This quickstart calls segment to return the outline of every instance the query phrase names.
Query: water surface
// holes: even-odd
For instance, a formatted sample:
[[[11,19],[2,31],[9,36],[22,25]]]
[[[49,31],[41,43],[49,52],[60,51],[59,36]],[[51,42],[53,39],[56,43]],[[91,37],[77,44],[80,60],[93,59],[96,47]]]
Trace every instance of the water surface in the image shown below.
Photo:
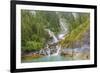
[[[35,58],[28,60],[30,59],[26,60],[23,60],[23,62],[26,62],[24,63],[29,62],[46,62],[59,61],[67,61],[72,60],[72,57],[65,56],[61,56],[59,55],[57,56],[46,56],[38,58],[33,59]]]

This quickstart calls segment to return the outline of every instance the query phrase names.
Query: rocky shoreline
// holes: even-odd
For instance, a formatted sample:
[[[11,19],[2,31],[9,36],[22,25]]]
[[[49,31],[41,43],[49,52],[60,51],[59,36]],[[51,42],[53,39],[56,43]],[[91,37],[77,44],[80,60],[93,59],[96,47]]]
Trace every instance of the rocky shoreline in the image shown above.
[[[78,50],[77,52],[76,49],[62,49],[60,53],[60,55],[66,57],[70,57],[74,60],[86,60],[90,59],[90,53],[88,49],[84,49],[84,52],[83,50],[81,51]],[[39,52],[29,52],[29,53],[22,55],[22,61],[27,60],[27,61],[30,60],[40,58],[47,56],[43,54],[39,54]]]

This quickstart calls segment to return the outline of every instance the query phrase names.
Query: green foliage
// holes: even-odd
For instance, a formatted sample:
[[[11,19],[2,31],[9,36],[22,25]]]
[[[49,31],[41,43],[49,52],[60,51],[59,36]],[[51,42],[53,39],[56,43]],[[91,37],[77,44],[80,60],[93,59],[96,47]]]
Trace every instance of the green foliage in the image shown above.
[[[71,47],[72,47],[71,43],[81,39],[84,32],[86,32],[87,29],[89,29],[89,13],[76,13],[76,15],[77,17],[74,16],[72,12],[64,12],[48,11],[37,11],[25,10],[21,10],[21,43],[22,51],[31,51],[43,49],[47,43],[50,39],[50,37],[48,33],[45,29],[49,29],[54,32],[55,35],[58,35],[59,34],[61,29],[59,19],[62,18],[65,20],[67,26],[68,26],[67,30],[68,28],[68,34],[66,35],[64,40],[60,41],[61,46],[66,47],[70,46]]]
[[[43,29],[49,29],[47,28],[51,29],[56,35],[58,33],[59,29],[60,28],[58,24],[59,24],[59,20],[58,17],[55,12],[52,12],[52,13],[48,11],[47,12],[43,11],[33,11],[35,12],[28,10],[22,10],[21,13],[21,42],[22,50],[27,51],[38,50],[44,47],[44,43],[45,45],[48,41],[50,37],[49,36],[48,32]]]
[[[75,19],[73,23],[71,21],[71,25],[69,26],[71,30],[70,30],[69,34],[66,35],[64,40],[62,40],[61,39],[60,44],[62,47],[71,48],[73,47],[73,43],[74,44],[78,41],[80,41],[79,43],[81,43],[80,39],[81,40],[83,37],[83,36],[87,31],[87,30],[91,29],[89,28],[90,26],[90,19],[89,21],[90,17],[89,19],[89,14],[79,14],[79,15],[76,21]],[[81,18],[81,19],[80,20],[80,18]]]
[[[43,46],[43,43],[38,42],[34,41],[28,41],[26,44],[27,48],[25,49],[29,51],[34,50],[39,50],[43,47],[40,46]]]

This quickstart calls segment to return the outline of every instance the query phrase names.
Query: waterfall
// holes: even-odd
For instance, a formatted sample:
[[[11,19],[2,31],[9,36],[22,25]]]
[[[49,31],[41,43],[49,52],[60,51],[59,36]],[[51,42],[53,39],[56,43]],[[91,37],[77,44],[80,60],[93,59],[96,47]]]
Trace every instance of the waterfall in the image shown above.
[[[77,13],[74,13],[73,11],[72,15],[73,15],[76,20],[77,18]]]
[[[51,31],[50,29],[45,29],[48,33],[50,35],[50,37],[52,37],[53,38],[53,40],[51,44],[59,43],[58,42],[60,39],[63,39],[66,34],[69,32],[68,32],[66,27],[67,27],[65,22],[64,19],[59,17],[59,24],[61,28],[61,31],[60,34],[58,35],[58,38],[55,36],[54,32]],[[56,56],[60,54],[61,46],[60,46],[58,44],[57,45],[56,44],[54,49],[56,52],[52,51],[48,45],[47,43],[46,50],[45,50],[48,56]],[[59,39],[58,38],[59,38]],[[50,44],[50,43],[49,43]],[[52,52],[53,52],[53,53]],[[52,53],[52,54],[51,54]]]
[[[50,29],[46,29],[48,32],[51,38],[52,36],[54,41],[53,42],[53,43],[57,43],[58,41],[58,40],[54,34]]]
[[[60,49],[62,48],[57,45],[56,47],[57,49],[56,53],[52,54],[52,56],[56,56],[60,54]]]
[[[47,55],[44,49],[41,49],[39,52],[39,54]]]
[[[50,56],[50,48],[48,47],[48,43],[45,49],[41,49],[39,52],[39,54],[42,54],[46,56],[46,55]]]
[[[63,17],[62,19],[59,15],[59,24],[61,28],[61,30],[62,30],[58,36],[59,39],[64,39],[64,37],[68,32],[67,26],[65,21]]]
[[[57,43],[59,41],[52,31],[50,29],[46,29],[46,32],[47,30],[51,38],[52,37],[53,37],[53,41],[52,44]],[[57,45],[56,44],[55,50],[56,48],[56,53],[54,53],[50,56],[54,56],[59,54],[61,48]],[[49,57],[51,52],[51,51],[49,47],[48,48],[48,44],[46,48],[47,48],[47,51],[46,51]]]
[[[46,48],[47,50],[47,55],[50,56],[50,47],[49,49],[48,44]]]
[[[63,18],[61,18],[59,19],[61,30],[64,32],[68,31],[67,30],[65,23]]]

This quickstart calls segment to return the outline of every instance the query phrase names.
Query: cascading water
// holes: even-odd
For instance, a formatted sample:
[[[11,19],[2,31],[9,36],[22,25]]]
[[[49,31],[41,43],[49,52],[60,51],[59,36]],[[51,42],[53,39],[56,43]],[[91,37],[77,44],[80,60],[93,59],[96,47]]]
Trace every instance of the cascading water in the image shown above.
[[[72,14],[76,20],[77,17],[77,13],[72,13]]]
[[[66,32],[67,31],[65,23],[63,18],[60,18],[59,21],[62,32]]]
[[[48,48],[47,53],[49,57],[50,55],[53,56],[58,55],[60,51],[61,48],[57,45],[56,44],[55,50],[56,48],[56,53],[50,54],[51,52],[50,48],[48,46],[47,44],[47,50]],[[53,41],[52,44],[57,43],[59,41],[52,31],[50,29],[46,29],[48,32],[51,38],[52,37],[53,37]]]
[[[56,56],[60,54],[61,47],[57,45],[56,48],[57,49],[56,53],[52,54],[52,56]]]
[[[46,46],[46,52],[48,56],[56,56],[60,54],[61,47],[57,43],[59,42],[60,39],[63,39],[65,34],[67,34],[67,28],[66,27],[64,19],[59,17],[59,24],[61,28],[61,31],[60,34],[58,35],[58,38],[55,36],[54,32],[51,31],[50,29],[45,29],[48,33],[50,35],[50,37],[52,37],[53,38],[53,41],[50,44],[55,44],[56,43],[57,45],[56,44],[54,50],[56,50],[56,52],[52,53],[52,51],[51,48],[49,48],[49,45],[47,44],[47,46]],[[52,54],[51,53],[52,53]]]
[[[59,39],[64,39],[64,37],[68,32],[67,25],[65,24],[67,24],[64,19],[59,16],[59,23],[61,30],[60,34],[58,35]]]
[[[58,41],[58,40],[54,34],[50,29],[47,29],[48,32],[51,38],[52,36],[54,41],[53,42],[53,43],[57,43]]]
[[[46,48],[47,48],[47,55],[50,56],[50,48],[48,46],[48,44]]]

